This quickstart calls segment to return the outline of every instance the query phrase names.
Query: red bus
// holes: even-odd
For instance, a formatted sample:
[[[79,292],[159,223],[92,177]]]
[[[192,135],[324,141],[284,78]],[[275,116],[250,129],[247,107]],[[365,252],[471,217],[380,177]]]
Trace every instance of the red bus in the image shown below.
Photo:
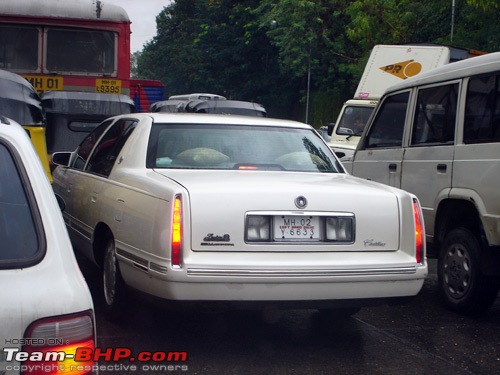
[[[46,91],[87,91],[100,93],[123,94],[137,98],[137,92],[131,93],[130,66],[130,20],[125,10],[119,6],[98,0],[13,0],[15,1],[0,1],[0,69],[11,71],[25,77],[39,93]],[[150,81],[150,86],[155,87],[157,92],[164,94],[163,85],[157,81]],[[133,87],[148,87],[147,82],[137,81],[132,83]]]

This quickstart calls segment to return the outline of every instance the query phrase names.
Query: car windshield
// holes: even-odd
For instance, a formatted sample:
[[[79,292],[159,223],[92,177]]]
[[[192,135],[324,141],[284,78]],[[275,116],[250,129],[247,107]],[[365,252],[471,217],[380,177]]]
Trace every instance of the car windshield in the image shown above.
[[[261,126],[217,125],[209,124],[196,125],[188,124],[156,124],[151,134],[147,160],[147,168],[192,169],[225,169],[272,170],[336,173],[343,170],[340,166],[330,150],[316,133],[308,129]]]

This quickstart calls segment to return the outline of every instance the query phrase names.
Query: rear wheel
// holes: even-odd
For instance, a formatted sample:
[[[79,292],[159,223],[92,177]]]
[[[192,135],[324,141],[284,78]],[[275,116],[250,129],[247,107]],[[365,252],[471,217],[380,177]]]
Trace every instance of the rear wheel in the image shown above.
[[[469,230],[465,228],[456,228],[449,232],[444,239],[440,252],[438,264],[438,279],[441,292],[446,305],[452,310],[467,315],[478,315],[488,310],[494,302],[498,293],[499,287],[499,278],[484,275],[481,269],[481,246],[477,237]]]
[[[116,256],[115,245],[113,238],[108,238],[106,241],[104,260],[102,270],[103,296],[107,316],[113,320],[119,318],[123,312],[125,297],[125,285],[120,272]]]

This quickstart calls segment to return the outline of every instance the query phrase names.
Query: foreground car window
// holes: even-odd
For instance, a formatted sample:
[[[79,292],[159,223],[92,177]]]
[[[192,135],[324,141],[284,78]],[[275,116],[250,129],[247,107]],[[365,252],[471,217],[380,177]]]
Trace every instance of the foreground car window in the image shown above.
[[[148,152],[148,168],[203,169],[240,169],[263,170],[278,170],[334,173],[342,170],[330,150],[326,147],[317,134],[310,130],[275,127],[224,125],[198,125],[184,124],[180,125],[162,124],[156,124],[153,129],[150,140]]]
[[[42,257],[42,248],[38,236],[38,232],[26,190],[23,186],[22,179],[12,156],[7,147],[0,143],[0,268],[10,268],[26,266],[32,264]]]

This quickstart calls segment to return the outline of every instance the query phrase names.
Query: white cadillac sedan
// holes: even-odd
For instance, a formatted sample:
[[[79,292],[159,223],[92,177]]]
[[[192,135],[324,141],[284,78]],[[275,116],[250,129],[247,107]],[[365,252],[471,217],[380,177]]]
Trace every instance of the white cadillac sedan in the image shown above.
[[[417,198],[409,193],[348,175],[325,142],[313,128],[302,123],[264,118],[191,114],[142,114],[116,116],[104,122],[91,133],[73,153],[55,153],[52,160],[59,165],[53,174],[55,192],[65,203],[64,215],[75,249],[82,252],[102,269],[103,294],[108,312],[114,314],[122,309],[126,286],[167,300],[251,302],[314,308],[351,313],[361,306],[394,302],[418,293],[427,274],[422,216]]]

